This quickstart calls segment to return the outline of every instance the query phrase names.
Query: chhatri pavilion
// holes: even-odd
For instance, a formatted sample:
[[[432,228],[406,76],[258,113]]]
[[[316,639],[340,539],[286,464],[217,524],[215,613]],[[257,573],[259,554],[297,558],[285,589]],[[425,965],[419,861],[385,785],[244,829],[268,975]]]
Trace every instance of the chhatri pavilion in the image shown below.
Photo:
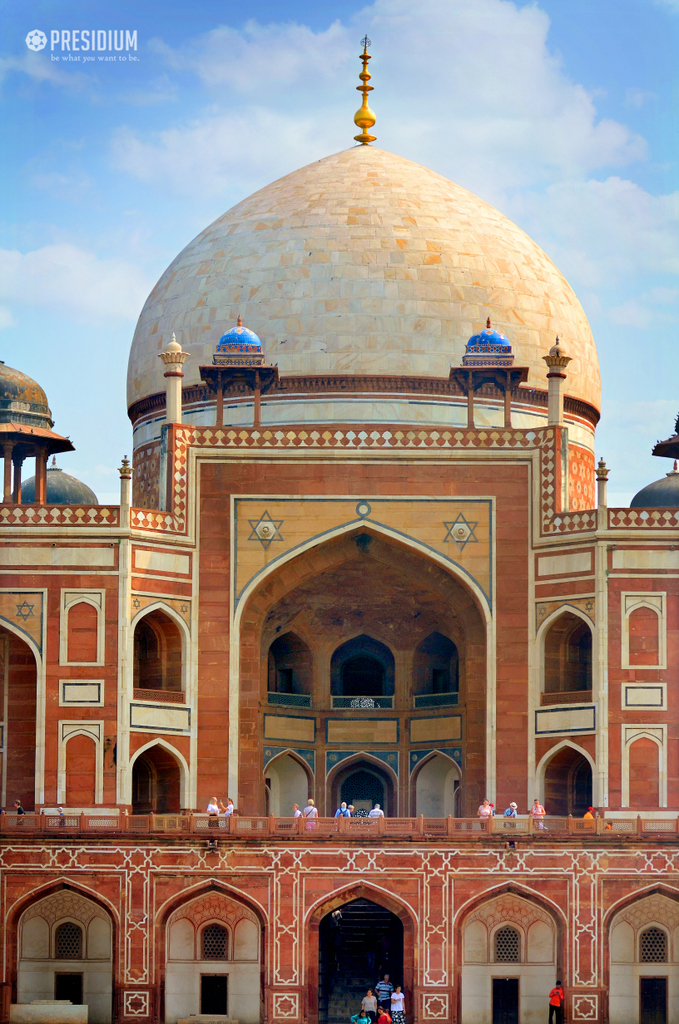
[[[13,1006],[68,999],[66,1018],[86,1005],[90,1024],[174,1024],[185,1019],[298,1024],[345,1023],[381,973],[404,986],[408,1024],[538,1024],[557,978],[564,983],[568,1021],[631,1024],[679,1023],[679,473],[672,469],[625,508],[608,507],[606,465],[594,461],[601,388],[596,349],[587,318],[574,292],[546,254],[503,214],[440,175],[374,146],[366,40],[355,145],[285,176],[237,204],[190,242],[162,275],[141,311],[130,353],[127,394],[135,455],[120,467],[120,505],[108,505],[47,459],[74,446],[54,431],[47,396],[35,381],[0,364],[0,427],[4,448],[4,500],[0,508],[1,789],[0,844],[3,968],[0,1021],[27,1019]],[[657,446],[658,455],[679,458],[677,436]],[[342,800],[354,806],[354,817],[334,817]],[[312,799],[319,817],[293,816]],[[223,806],[218,816],[205,813],[213,795]],[[477,816],[485,797],[498,815]]]

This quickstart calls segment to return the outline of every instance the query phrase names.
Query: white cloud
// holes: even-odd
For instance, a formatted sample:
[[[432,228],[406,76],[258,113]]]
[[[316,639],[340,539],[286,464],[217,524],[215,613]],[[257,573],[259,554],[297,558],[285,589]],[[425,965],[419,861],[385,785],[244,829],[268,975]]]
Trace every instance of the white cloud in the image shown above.
[[[605,181],[561,182],[551,185],[542,193],[526,193],[513,197],[512,212],[547,250],[558,266],[572,282],[590,287],[616,286],[622,278],[642,274],[679,274],[679,192],[654,197],[634,182],[610,176]]]
[[[548,47],[549,17],[533,4],[519,8],[508,0],[428,0],[377,0],[347,25],[336,22],[322,33],[290,23],[264,26],[250,21],[243,30],[221,27],[174,49],[156,39],[154,46],[172,70],[195,74],[207,88],[215,105],[196,120],[142,136],[122,127],[114,137],[114,161],[135,176],[189,194],[197,184],[213,193],[251,178],[272,180],[284,159],[286,171],[353,143],[352,116],[357,106],[358,40],[365,27],[374,40],[372,65],[378,144],[435,168],[484,196],[497,199],[505,189],[547,184],[557,178],[585,175],[601,168],[621,167],[646,156],[645,141],[620,122],[598,118],[593,98],[582,86],[572,82]]]
[[[0,306],[0,331],[16,325],[16,320],[9,309]]]
[[[49,245],[23,254],[16,250],[0,250],[0,298],[10,306],[23,306],[46,309],[96,323],[102,319],[135,321],[153,282],[133,264],[117,258],[101,258],[90,252],[67,243]]]
[[[89,76],[79,71],[65,71],[50,60],[49,55],[28,52],[21,57],[6,57],[0,58],[0,82],[12,74],[20,74],[25,75],[37,82],[47,82],[56,86],[60,86],[73,90],[81,90],[88,82]]]
[[[625,105],[632,108],[641,109],[647,102],[658,99],[657,94],[651,91],[645,91],[638,88],[627,88],[625,95]]]
[[[640,329],[657,328],[675,326],[679,324],[679,288],[658,287],[650,289],[637,297],[626,301],[618,306],[612,307],[609,311],[610,319],[616,324]]]

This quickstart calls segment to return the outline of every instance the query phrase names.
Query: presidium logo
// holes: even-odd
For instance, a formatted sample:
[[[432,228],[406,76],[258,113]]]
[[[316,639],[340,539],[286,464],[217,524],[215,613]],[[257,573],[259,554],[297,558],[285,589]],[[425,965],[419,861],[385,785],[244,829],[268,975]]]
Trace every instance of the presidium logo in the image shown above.
[[[68,55],[60,59],[67,60],[95,60],[93,56],[83,57],[70,55],[74,52],[85,51],[127,51],[138,51],[138,30],[85,29],[50,30],[49,35],[39,29],[29,31],[25,39],[28,49],[38,52],[44,49],[49,42],[51,51],[57,49]],[[126,60],[138,60],[134,56],[121,57],[98,57],[99,60],[113,59]],[[52,60],[59,60],[59,57],[53,56]]]
[[[47,45],[47,36],[41,30],[32,30],[26,37],[26,44],[28,48],[34,51],[40,51]]]

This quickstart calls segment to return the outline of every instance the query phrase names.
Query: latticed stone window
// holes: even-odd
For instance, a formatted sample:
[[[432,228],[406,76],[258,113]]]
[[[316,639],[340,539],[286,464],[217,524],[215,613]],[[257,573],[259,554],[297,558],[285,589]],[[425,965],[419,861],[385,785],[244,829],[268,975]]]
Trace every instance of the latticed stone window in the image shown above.
[[[227,956],[227,929],[221,925],[215,924],[210,924],[203,930],[201,938],[201,959],[206,960],[226,960]]]
[[[495,962],[516,963],[520,961],[520,937],[519,933],[516,929],[509,927],[503,927],[496,932],[495,937]]]
[[[71,922],[65,922],[57,927],[55,935],[55,958],[69,960],[82,959],[83,955],[83,933],[81,927]]]
[[[663,963],[667,962],[667,938],[665,932],[656,927],[650,927],[642,933],[640,941],[640,960],[644,963]]]

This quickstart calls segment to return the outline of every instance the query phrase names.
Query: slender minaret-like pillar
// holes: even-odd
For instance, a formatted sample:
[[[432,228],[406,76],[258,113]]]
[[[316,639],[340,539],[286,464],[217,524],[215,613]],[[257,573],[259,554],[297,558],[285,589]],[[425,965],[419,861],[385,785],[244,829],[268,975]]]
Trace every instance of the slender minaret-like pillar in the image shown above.
[[[123,528],[129,528],[130,524],[131,488],[132,468],[127,457],[124,457],[119,468],[120,480],[120,526]]]
[[[563,400],[562,385],[567,375],[565,371],[568,364],[572,359],[566,355],[557,335],[555,344],[550,350],[549,354],[543,358],[547,365],[548,369],[547,377],[548,381],[548,426],[563,426]]]
[[[164,375],[167,382],[166,387],[166,424],[182,423],[182,381],[184,376],[182,368],[190,353],[183,351],[181,346],[177,341],[174,332],[171,340],[159,356],[166,368]]]

